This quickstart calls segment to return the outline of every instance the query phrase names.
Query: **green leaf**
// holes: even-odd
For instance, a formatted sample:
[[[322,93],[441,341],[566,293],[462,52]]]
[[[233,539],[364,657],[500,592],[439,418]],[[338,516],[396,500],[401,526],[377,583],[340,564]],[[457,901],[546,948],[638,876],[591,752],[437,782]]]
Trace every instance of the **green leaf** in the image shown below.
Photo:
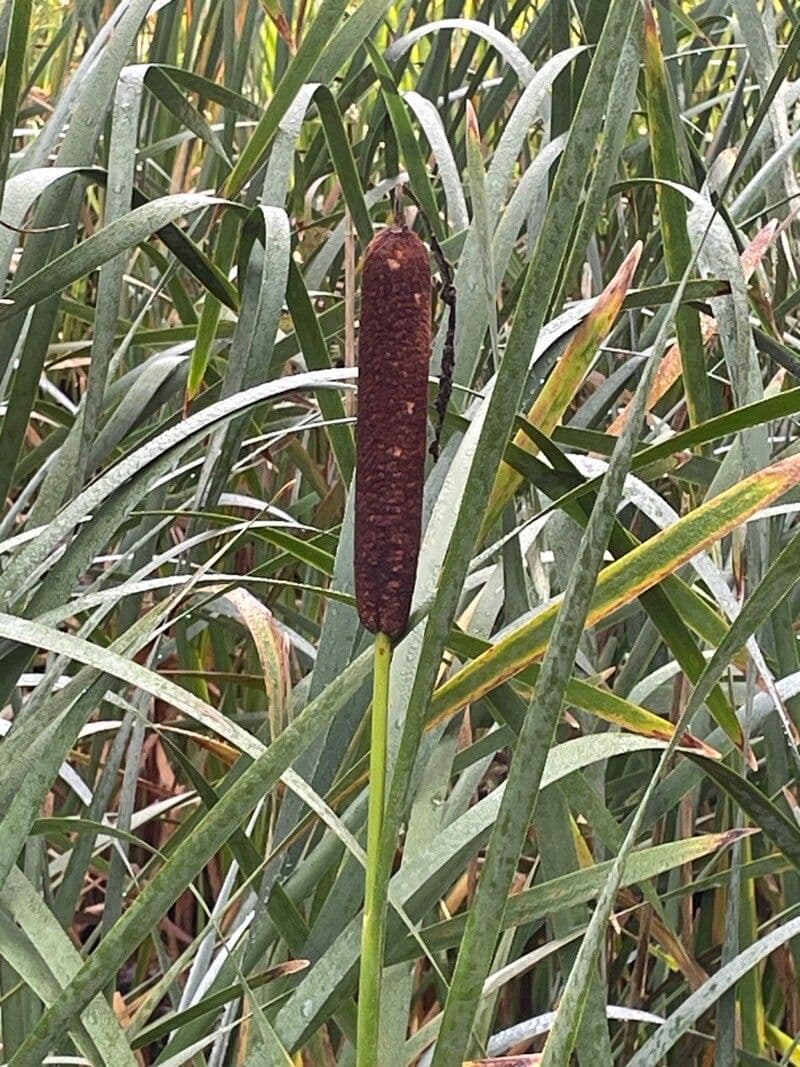
[[[8,1065],[14,1067],[41,1060],[69,1022],[99,993],[154,925],[183,891],[186,885],[206,864],[264,795],[324,726],[330,716],[359,686],[368,672],[370,657],[366,655],[356,660],[319,698],[310,704],[258,759],[250,765],[222,796],[215,807],[196,825],[190,838],[184,840],[172,853],[157,875],[145,886],[129,909],[123,914],[51,1007],[44,1014]]]
[[[750,819],[796,868],[800,871],[800,829],[796,822],[784,815],[751,781],[721,762],[692,757],[706,775],[716,782],[742,809]]]
[[[324,0],[316,11],[312,23],[283,77],[277,86],[268,106],[227,179],[223,189],[223,195],[232,198],[239,192],[262,163],[281,120],[305,81],[322,56],[331,35],[338,25],[347,5],[346,0]]]
[[[800,478],[800,460],[790,458],[756,474],[702,505],[601,571],[586,624],[593,625],[659,582],[664,576],[674,573],[682,564],[794,486]],[[538,613],[459,671],[437,690],[432,706],[438,716],[456,709],[488,692],[499,683],[517,675],[545,651],[560,604],[556,602]],[[732,720],[724,724],[736,741],[740,739],[740,727]]]
[[[613,861],[605,861],[542,883],[509,897],[502,915],[502,929],[510,929],[536,922],[559,910],[570,908],[593,899],[601,891]],[[639,849],[633,852],[625,870],[623,886],[634,885],[729,846],[737,837],[731,832],[707,835]],[[434,952],[457,946],[460,942],[466,925],[467,913],[423,928],[420,933],[428,948]],[[388,962],[393,963],[415,958],[419,952],[416,943],[408,938],[388,952]]]
[[[32,8],[32,0],[10,0],[10,21],[6,43],[6,58],[0,105],[0,204],[4,204],[4,188],[6,181],[12,141],[16,119],[18,101],[26,67],[27,50]],[[9,222],[5,217],[0,216],[0,221]]]
[[[698,990],[683,1001],[663,1025],[635,1054],[629,1062],[629,1067],[656,1067],[668,1052],[706,1011],[713,1006],[722,995],[745,974],[778,948],[800,933],[800,916],[780,925],[751,945],[723,967]]]
[[[438,207],[418,141],[411,126],[406,105],[399,93],[392,74],[386,62],[372,42],[367,41],[366,46],[371,61],[379,80],[384,101],[404,160],[409,173],[411,187],[423,207],[427,221],[440,241],[445,238],[444,231]]]
[[[8,945],[7,937],[12,931],[32,968],[27,974],[37,995],[47,1006],[54,1001],[81,967],[81,956],[41,898],[36,889],[19,869],[13,868],[6,884],[0,892],[0,913],[10,925],[6,930],[4,945]],[[81,1027],[76,1029],[76,1042],[96,1064],[111,1059],[122,1067],[133,1067],[136,1063],[121,1026],[103,997],[98,995],[86,1007],[81,1018]],[[26,975],[24,967],[18,964],[19,973]],[[4,947],[3,957],[8,958]]]
[[[21,314],[30,307],[54,295],[125,250],[129,249],[182,216],[220,204],[221,200],[202,194],[181,194],[160,198],[135,209],[122,218],[116,219],[76,247],[66,252],[10,290],[6,295],[9,305],[0,308],[0,320]]]
[[[677,108],[671,95],[652,0],[645,0],[645,22],[644,63],[651,151],[655,176],[681,184],[685,180],[679,154]],[[702,422],[712,414],[699,317],[694,308],[682,307],[676,315],[676,326],[680,351],[687,406],[692,426]],[[685,199],[668,185],[659,182],[657,189],[665,261],[670,279],[675,280],[682,278],[692,258],[692,251],[687,228]]]

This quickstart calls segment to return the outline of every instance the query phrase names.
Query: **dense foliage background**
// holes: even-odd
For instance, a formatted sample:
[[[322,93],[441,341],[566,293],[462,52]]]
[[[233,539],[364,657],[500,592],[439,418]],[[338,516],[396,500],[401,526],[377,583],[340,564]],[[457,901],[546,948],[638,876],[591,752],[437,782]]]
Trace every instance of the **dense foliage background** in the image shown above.
[[[447,1067],[505,1054],[516,1064],[800,1064],[799,590],[798,196],[800,16],[792,0],[571,0],[389,3],[384,0],[7,0],[0,4],[0,265],[0,500],[0,1022],[4,1063],[350,1066],[354,1055],[372,658],[352,600],[353,419],[361,254],[372,233],[391,218],[397,184],[407,221],[453,265],[457,298],[454,387],[439,460],[430,462],[413,628],[395,651],[390,690],[390,786],[382,852],[392,867],[379,1062]],[[448,312],[438,297],[430,395],[430,439]]]

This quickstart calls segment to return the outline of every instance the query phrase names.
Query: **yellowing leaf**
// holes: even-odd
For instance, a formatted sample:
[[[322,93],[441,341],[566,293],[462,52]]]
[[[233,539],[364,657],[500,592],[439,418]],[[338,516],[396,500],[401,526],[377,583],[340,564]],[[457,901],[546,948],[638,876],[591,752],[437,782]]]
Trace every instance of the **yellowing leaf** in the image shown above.
[[[252,636],[263,672],[264,683],[268,700],[268,710],[272,741],[281,733],[286,718],[291,687],[288,652],[288,641],[277,625],[270,610],[246,589],[238,588],[227,593],[224,598],[232,605]]]
[[[611,281],[577,330],[527,414],[527,421],[549,436],[559,423],[597,358],[601,344],[612,328],[620,312],[642,252],[642,243],[638,240]],[[504,462],[499,468],[488,506],[483,528],[484,535],[490,529],[523,480],[521,475],[510,465]],[[523,431],[518,431],[513,440],[514,445],[531,455],[538,451],[536,444]]]
[[[783,1062],[787,1062],[795,1067],[800,1067],[800,1048],[797,1044],[796,1039],[791,1037],[771,1022],[765,1021],[765,1036],[770,1046],[778,1052],[784,1058]],[[788,1052],[788,1060],[785,1059]]]
[[[679,346],[676,342],[666,352],[658,369],[647,400],[647,410],[651,411],[680,377],[682,365]],[[777,221],[773,220],[762,229],[742,253],[740,258],[745,280],[750,279],[773,241],[777,231]],[[703,343],[707,346],[715,340],[718,334],[717,320],[701,312],[700,318]],[[609,426],[608,433],[616,436],[620,434],[628,419],[630,408],[629,402]]]
[[[674,572],[698,553],[723,537],[800,481],[800,457],[789,457],[750,477],[710,500],[608,566],[601,572],[586,622],[586,626],[593,626]],[[518,675],[536,661],[544,652],[561,602],[559,598],[465,666],[434,693],[431,711],[435,717],[442,718],[489,692],[501,683]],[[738,722],[733,718],[721,724],[735,744],[741,744],[742,738]]]

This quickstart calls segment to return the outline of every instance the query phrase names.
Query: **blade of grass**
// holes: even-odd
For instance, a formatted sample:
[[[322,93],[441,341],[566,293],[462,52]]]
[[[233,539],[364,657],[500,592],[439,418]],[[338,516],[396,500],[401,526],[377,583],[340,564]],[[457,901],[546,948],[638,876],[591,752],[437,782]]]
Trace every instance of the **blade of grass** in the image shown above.
[[[645,0],[645,26],[644,63],[647,92],[648,121],[654,174],[658,177],[680,183],[684,182],[676,133],[677,122],[653,8],[651,0]],[[685,307],[679,309],[675,319],[680,351],[685,394],[691,425],[702,423],[711,415],[709,390],[698,314],[693,308]],[[680,280],[692,258],[692,251],[688,233],[684,198],[660,182],[657,189],[665,261],[670,280]]]

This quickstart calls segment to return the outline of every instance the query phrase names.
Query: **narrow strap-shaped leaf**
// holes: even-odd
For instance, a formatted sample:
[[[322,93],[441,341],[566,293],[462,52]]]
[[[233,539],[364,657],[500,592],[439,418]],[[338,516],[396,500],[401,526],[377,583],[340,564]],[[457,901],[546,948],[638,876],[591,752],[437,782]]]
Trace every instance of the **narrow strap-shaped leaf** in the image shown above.
[[[55,1002],[44,1014],[16,1054],[17,1067],[43,1059],[52,1041],[59,1037],[65,1025],[101,991],[109,973],[120,966],[185,888],[187,873],[190,879],[200,871],[246,816],[316,734],[322,729],[337,706],[354,693],[369,671],[369,658],[368,654],[359,658],[315,701],[308,705],[286,731],[249,767],[194,829],[193,834],[176,848],[157,876],[149,882]]]
[[[703,986],[684,1001],[657,1031],[630,1060],[628,1067],[655,1067],[693,1025],[741,976],[768,956],[777,948],[800,934],[800,916],[780,925],[743,951],[715,974]]]
[[[645,74],[651,150],[655,176],[680,183],[684,180],[680,159],[676,130],[677,121],[651,0],[645,2]],[[693,308],[680,308],[676,320],[687,405],[692,425],[702,422],[711,415],[708,382],[698,314]],[[685,199],[667,185],[659,183],[657,189],[665,258],[670,279],[677,280],[682,276],[692,258],[692,251],[687,228]]]
[[[338,25],[347,5],[346,0],[323,0],[297,52],[277,87],[267,108],[224,185],[224,195],[232,198],[238,193],[262,163],[281,120],[303,84],[308,78],[329,38]]]
[[[2,93],[0,97],[0,205],[2,203],[16,118],[18,101],[26,66],[28,39],[32,8],[32,0],[11,0],[10,5],[11,10],[7,39],[5,43],[5,63],[3,73]]]
[[[83,242],[55,259],[40,270],[9,290],[6,297],[10,305],[0,308],[0,320],[19,315],[30,307],[54,295],[121,252],[133,246],[186,214],[214,206],[222,201],[203,194],[178,194],[157,199],[134,209],[122,218],[116,219]]]
[[[552,744],[564,693],[589,608],[589,603],[633,453],[634,440],[631,434],[614,454],[581,543],[560,612],[554,624],[553,638],[545,655],[539,682],[519,737],[467,927],[459,951],[434,1056],[433,1067],[454,1067],[461,1063],[469,1041],[469,1027],[492,959],[502,911],[536,803],[548,752]],[[635,6],[622,2],[612,4],[607,13],[602,42],[596,53],[582,101],[591,98],[590,83],[598,78],[606,93],[611,72],[608,56],[625,39]],[[579,106],[556,182],[561,177],[578,124]],[[534,275],[532,269],[526,279],[526,289]]]
[[[751,780],[738,773],[721,761],[709,760],[689,754],[696,764],[739,805],[748,817],[796,868],[800,871],[800,827],[765,796]]]
[[[391,71],[382,55],[371,42],[367,40],[366,45],[371,61],[379,80],[384,100],[404,161],[409,173],[411,187],[425,210],[427,220],[439,240],[443,240],[445,235],[436,200],[418,140],[411,126],[406,104],[399,93]]]
[[[312,370],[323,370],[331,366],[326,343],[306,287],[297,265],[290,260],[287,288],[287,300],[298,339],[308,367]],[[320,396],[320,407],[328,423],[326,431],[330,439],[339,469],[345,484],[349,484],[355,465],[355,450],[352,431],[345,423],[347,418],[342,399],[334,394]]]
[[[696,553],[727,534],[747,518],[793,487],[800,479],[800,459],[790,458],[754,475],[697,508],[672,526],[656,535],[601,571],[587,622],[590,626],[653,586],[664,576],[673,573]],[[514,676],[540,656],[545,649],[558,609],[558,602],[547,607],[458,672],[436,691],[432,705],[440,715],[445,709],[459,707],[487,692],[500,682]]]
[[[543,435],[550,435],[558,424],[597,356],[600,345],[613,326],[620,311],[641,255],[642,245],[639,241],[631,251],[576,332],[531,407],[526,417]],[[484,532],[490,530],[506,505],[518,488],[523,479],[505,462],[498,472],[484,521]],[[537,451],[536,444],[519,431],[513,439],[513,444],[531,454]]]
[[[262,207],[253,209],[243,229],[244,262],[240,266],[239,275],[242,292],[236,329],[230,345],[219,398],[224,399],[275,376],[277,368],[273,359],[273,349],[284,302],[291,250],[289,220],[282,208]],[[212,436],[198,481],[196,500],[198,508],[214,506],[224,486],[243,440],[247,423],[239,419]]]
[[[527,84],[533,73],[531,65],[524,53],[506,36],[494,28],[477,20],[462,18],[448,18],[435,21],[416,28],[394,42],[387,53],[387,57],[391,62],[399,58],[425,36],[443,29],[465,30],[483,37],[501,54],[523,84]]]
[[[589,900],[599,892],[613,861],[605,861],[587,868],[547,881],[509,897],[503,913],[502,924],[505,929],[516,927],[547,917],[554,910],[571,907]],[[632,854],[625,873],[624,885],[632,885],[655,877],[659,874],[727,847],[737,836],[734,831],[700,836],[641,849]],[[463,934],[467,919],[466,913],[423,928],[420,932],[430,950],[438,951],[457,946]],[[388,951],[388,963],[415,957],[416,942],[406,939]]]
[[[62,927],[21,870],[14,868],[0,895],[0,908],[39,952],[46,964],[52,983],[36,990],[45,1004],[52,1001],[80,968],[81,956]],[[113,1056],[120,1067],[135,1067],[136,1060],[131,1051],[119,1021],[103,997],[99,996],[88,1005],[81,1018],[82,1028],[86,1036],[79,1034],[78,1041],[89,1055]]]

